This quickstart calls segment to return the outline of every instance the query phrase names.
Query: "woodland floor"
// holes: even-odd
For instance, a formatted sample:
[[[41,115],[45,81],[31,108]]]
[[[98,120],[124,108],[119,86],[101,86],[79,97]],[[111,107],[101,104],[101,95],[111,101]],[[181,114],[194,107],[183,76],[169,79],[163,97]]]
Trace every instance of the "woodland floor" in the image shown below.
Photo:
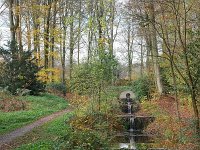
[[[169,95],[164,95],[166,96],[161,96],[161,97],[152,101],[149,101],[149,103],[153,106],[158,106],[159,109],[167,113],[172,116],[176,116],[176,111],[177,111],[175,98]],[[190,105],[189,102],[185,102],[187,103],[183,103],[179,106],[180,116],[183,119],[192,118],[193,116],[192,106],[188,106]],[[145,115],[150,115],[148,109],[147,110],[143,110],[143,109],[138,112],[137,111],[137,115],[142,115],[147,116]]]

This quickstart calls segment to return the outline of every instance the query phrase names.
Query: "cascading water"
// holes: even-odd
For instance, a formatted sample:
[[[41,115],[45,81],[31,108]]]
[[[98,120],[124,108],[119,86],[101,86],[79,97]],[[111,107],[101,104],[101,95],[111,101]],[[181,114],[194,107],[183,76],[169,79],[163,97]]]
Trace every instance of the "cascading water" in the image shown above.
[[[122,118],[126,131],[125,131],[122,133],[120,133],[115,136],[118,144],[116,145],[116,149],[136,150],[137,150],[136,145],[136,143],[147,143],[152,142],[152,138],[144,132],[143,131],[147,125],[153,121],[154,119],[154,117],[150,116],[140,116],[136,115],[136,112],[139,111],[139,104],[135,99],[134,93],[131,91],[125,91],[121,93],[120,96],[121,101],[120,101],[122,112],[124,114],[117,116]]]
[[[129,122],[130,123],[130,127],[129,131],[130,135],[130,143],[129,147],[130,149],[135,150],[136,148],[133,132],[134,130],[134,119],[136,119],[132,116],[131,115]],[[129,98],[128,100],[128,114],[132,115],[130,114],[132,114],[132,106]]]
[[[128,108],[128,114],[132,114],[131,107],[131,102],[128,102],[127,106]]]
[[[131,115],[133,115],[132,108],[132,100],[130,99],[130,95],[128,92],[126,95],[127,110],[127,114],[130,115],[129,124],[130,124],[129,133],[129,141],[131,141],[127,144],[120,143],[122,144],[120,144],[120,148],[127,148],[132,150],[136,150],[136,146],[134,138],[134,133],[135,127],[134,123],[135,125],[134,121],[135,123],[134,118],[135,120],[134,116]]]
[[[136,148],[135,141],[133,136],[130,136],[130,149],[132,150],[136,150]]]
[[[134,131],[135,127],[135,119],[132,115],[130,118],[130,127],[129,131],[132,132]]]

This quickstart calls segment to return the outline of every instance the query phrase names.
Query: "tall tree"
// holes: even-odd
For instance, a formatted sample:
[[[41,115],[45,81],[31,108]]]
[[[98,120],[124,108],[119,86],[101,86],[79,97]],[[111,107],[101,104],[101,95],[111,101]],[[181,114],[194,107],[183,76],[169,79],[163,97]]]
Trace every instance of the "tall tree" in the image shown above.
[[[7,3],[9,7],[9,15],[10,27],[11,37],[11,41],[16,41],[16,33],[19,26],[19,14],[17,13],[18,14],[14,13],[14,12],[17,7],[15,6],[19,6],[19,1],[17,0],[8,0]]]
[[[132,19],[130,20],[128,20],[128,24],[127,35],[127,47],[128,61],[128,75],[130,82],[132,79],[132,66],[133,64],[132,65],[133,57],[133,38],[134,40],[133,30],[131,24],[132,26],[132,22],[129,22],[133,20]]]
[[[62,74],[62,83],[65,84],[66,84],[66,48],[67,28],[68,24],[67,26],[66,18],[68,17],[68,12],[69,14],[68,9],[68,2],[64,1],[61,1],[63,2],[59,5],[63,5],[63,8],[59,11],[60,23],[60,28],[62,28],[62,34],[60,35],[60,39],[63,39],[61,40],[60,41],[60,48],[61,58]]]
[[[43,3],[45,4],[47,8],[44,20],[44,65],[45,69],[48,69],[49,65],[49,55],[50,43],[49,45],[50,41],[50,27],[51,11],[52,5],[50,4],[52,4],[51,0],[48,0]]]
[[[184,1],[176,3],[174,1],[173,5],[175,16],[176,25],[177,29],[178,39],[180,43],[180,45],[183,51],[183,55],[185,67],[186,75],[187,75],[186,79],[183,80],[187,82],[186,83],[190,92],[191,97],[192,99],[192,103],[194,112],[195,120],[196,131],[198,134],[199,136],[200,132],[200,123],[199,112],[197,104],[196,85],[196,78],[198,78],[199,77],[193,74],[192,73],[192,69],[191,64],[189,58],[189,53],[190,51],[188,47],[188,35],[187,33],[188,29],[187,25],[188,27],[188,9],[189,11],[188,5],[189,4]],[[182,13],[180,8],[183,8],[183,13]],[[182,25],[181,23],[183,23],[183,27]],[[183,16],[183,20],[182,18]],[[179,72],[180,74],[180,71]],[[182,76],[183,78],[183,75]]]
[[[149,6],[148,6],[150,25],[150,29],[152,40],[151,38],[152,42],[152,49],[153,61],[154,69],[155,79],[157,87],[159,94],[162,94],[163,92],[163,86],[162,84],[160,71],[159,60],[158,56],[159,56],[158,52],[157,37],[156,31],[154,27],[155,27],[156,23],[155,18],[155,14],[154,3],[152,0],[150,3],[149,1]]]
[[[70,57],[70,80],[72,76],[73,65],[73,61],[74,47],[74,41],[75,43],[74,38],[74,1],[72,0],[70,2],[69,14],[70,12],[69,16],[70,14],[70,24],[69,22],[70,26],[70,36],[69,43]]]
[[[87,55],[87,60],[89,63],[92,56],[92,49],[94,37],[94,34],[95,30],[94,32],[95,22],[94,24],[95,20],[96,11],[93,11],[95,7],[95,1],[91,0],[89,0],[87,1],[88,17],[88,24],[87,22],[88,26],[87,24],[88,28],[88,34],[87,32],[88,39],[88,43],[87,54],[88,56]]]
[[[32,19],[33,25],[32,24],[33,40],[33,46],[34,52],[38,66],[41,66],[41,50],[40,46],[41,30],[40,32],[41,26],[41,22],[40,20],[42,16],[42,9],[43,9],[41,5],[42,5],[41,1],[35,1],[31,0],[30,13]]]
[[[57,11],[57,1],[59,0],[54,0],[53,5],[53,9],[52,7],[53,12],[53,16],[52,14],[53,18],[51,28],[51,35],[52,33],[50,42],[51,46],[51,68],[53,69],[55,66],[55,57],[54,59],[55,46],[56,42],[55,44],[55,39],[57,36],[55,35],[56,31],[56,21],[57,17],[56,19]],[[52,69],[52,75],[51,73],[52,77],[52,81],[54,81],[54,72]]]
[[[78,58],[77,56],[78,66],[80,63],[80,46],[81,42],[80,44],[81,40],[81,32],[82,28],[81,30],[82,20],[82,14],[83,16],[82,12],[83,14],[82,9],[82,4],[83,6],[82,1],[83,0],[79,0],[79,5],[78,9],[79,7],[78,16],[78,41],[77,42],[78,46],[77,50],[78,48]]]

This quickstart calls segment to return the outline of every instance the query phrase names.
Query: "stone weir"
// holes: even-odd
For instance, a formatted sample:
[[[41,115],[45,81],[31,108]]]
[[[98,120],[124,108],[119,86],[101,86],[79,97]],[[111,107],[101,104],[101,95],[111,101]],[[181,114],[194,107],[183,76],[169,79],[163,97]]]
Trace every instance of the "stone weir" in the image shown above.
[[[136,101],[136,99],[135,94],[131,91],[125,91],[121,93],[119,97],[120,101],[120,105],[122,113],[122,114],[116,116],[120,118],[122,123],[123,123],[124,129],[124,131],[119,133],[115,133],[117,134],[113,137],[118,146],[115,148],[114,149],[138,150],[136,146],[136,143],[152,143],[153,141],[153,135],[148,134],[144,132],[144,130],[149,124],[155,120],[155,117],[151,116],[138,116],[135,114],[140,108],[139,102]],[[148,150],[160,150],[158,149],[154,149],[152,148]]]

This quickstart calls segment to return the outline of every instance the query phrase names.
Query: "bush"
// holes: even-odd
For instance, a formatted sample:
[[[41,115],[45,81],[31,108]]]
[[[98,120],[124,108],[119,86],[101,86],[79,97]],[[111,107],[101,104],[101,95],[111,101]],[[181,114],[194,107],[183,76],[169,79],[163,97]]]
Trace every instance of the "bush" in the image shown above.
[[[72,77],[70,83],[70,90],[77,93],[81,95],[85,95],[84,94],[88,95],[97,92],[103,85],[104,87],[112,83],[117,77],[117,72],[115,71],[117,68],[118,63],[116,59],[108,54],[104,54],[106,55],[99,61],[99,59],[94,60],[89,63],[85,63],[80,65],[73,68]]]
[[[60,149],[71,150],[96,150],[101,149],[108,150],[108,146],[107,141],[102,139],[98,134],[98,133],[90,131],[68,131],[67,134],[58,140],[57,143],[60,143],[56,146],[57,148],[59,144]]]
[[[98,83],[97,79],[94,77],[97,76],[93,73],[95,68],[96,67],[90,67],[92,66],[88,64],[84,64],[79,66],[78,66],[75,68],[74,68],[72,76],[73,76],[73,77],[70,82],[70,90],[77,93],[81,95],[89,94],[94,88],[96,84],[97,83]]]
[[[33,58],[32,60],[32,52],[30,51],[24,51],[20,50],[15,42],[10,42],[12,43],[8,43],[7,49],[6,49],[2,47],[0,49],[0,55],[4,58],[4,62],[0,65],[3,65],[0,67],[1,71],[0,80],[0,86],[4,88],[7,87],[8,90],[13,94],[17,94],[17,89],[26,89],[30,90],[30,94],[35,95],[36,95],[40,92],[44,91],[44,83],[36,79],[38,78],[37,74],[40,69],[35,63]]]
[[[160,67],[161,79],[162,79],[163,91],[164,94],[167,94],[174,91],[172,84],[173,86],[173,80],[171,70],[170,65],[168,60],[163,60],[161,63]],[[177,80],[178,82],[178,77]]]
[[[61,94],[66,95],[67,91],[67,88],[65,84],[61,83],[52,82],[52,83],[47,84],[46,89],[48,92],[55,94]]]
[[[139,100],[143,98],[147,98],[147,100],[150,96],[151,89],[153,84],[152,80],[150,80],[150,78],[146,76],[144,76],[137,79],[138,80],[133,81],[132,86],[132,87],[137,99]]]

